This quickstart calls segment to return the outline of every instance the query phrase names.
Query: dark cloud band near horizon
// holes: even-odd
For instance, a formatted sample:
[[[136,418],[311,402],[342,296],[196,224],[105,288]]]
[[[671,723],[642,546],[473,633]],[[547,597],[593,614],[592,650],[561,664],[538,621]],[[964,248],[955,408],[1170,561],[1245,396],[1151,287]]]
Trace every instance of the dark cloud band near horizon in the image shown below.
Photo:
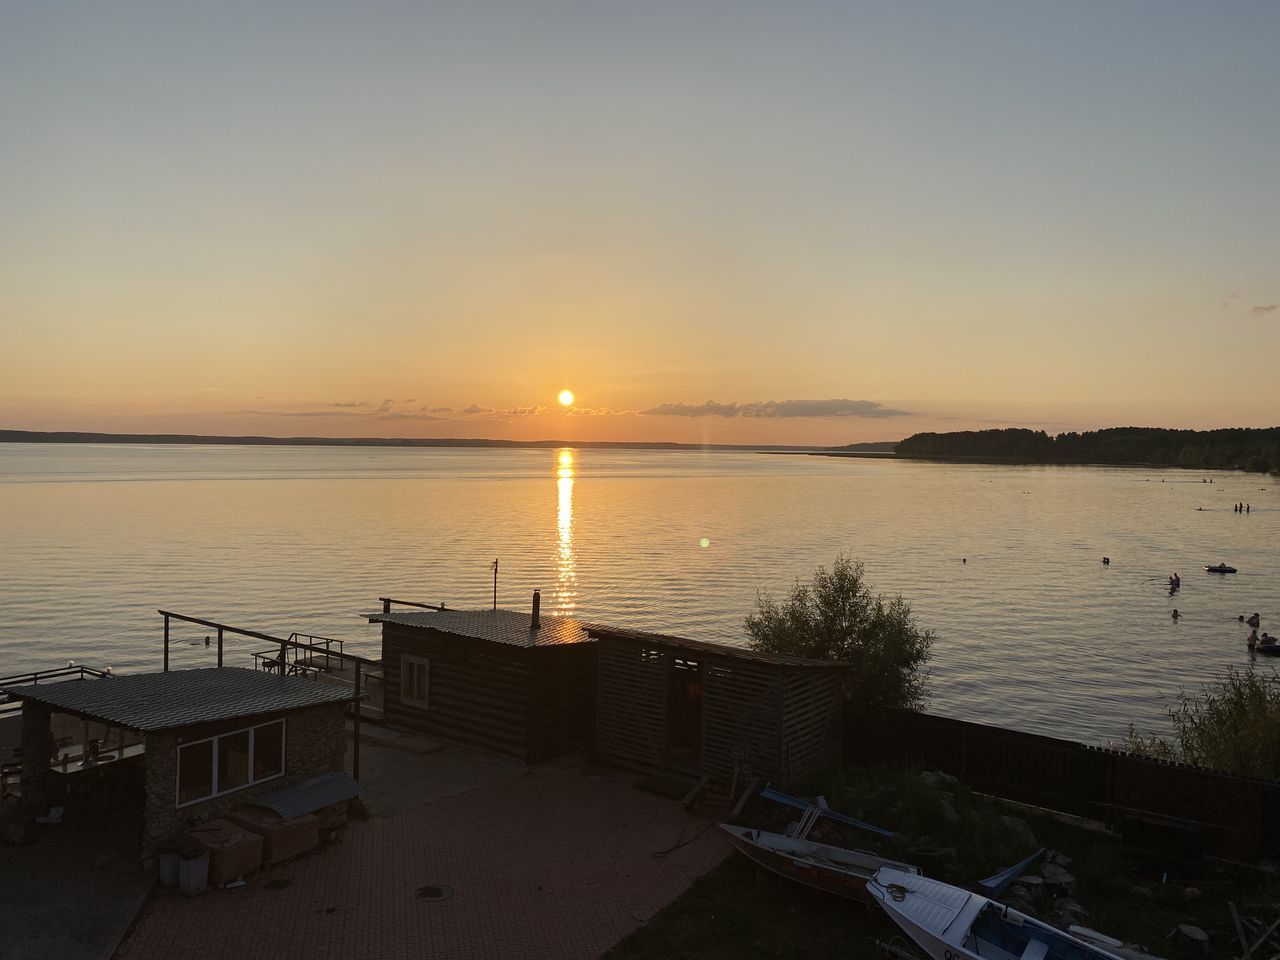
[[[842,399],[798,400],[737,402],[723,403],[708,401],[694,405],[682,403],[665,403],[636,412],[646,416],[776,418],[819,418],[840,417],[885,418],[910,415],[909,411],[888,408],[875,401]]]

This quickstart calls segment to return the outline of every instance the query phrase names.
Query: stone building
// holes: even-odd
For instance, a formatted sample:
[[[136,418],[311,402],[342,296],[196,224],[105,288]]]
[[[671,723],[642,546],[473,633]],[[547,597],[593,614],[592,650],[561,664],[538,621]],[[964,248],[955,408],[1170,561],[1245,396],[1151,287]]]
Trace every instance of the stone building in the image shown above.
[[[23,702],[21,793],[27,810],[40,811],[73,800],[86,807],[127,802],[142,809],[142,857],[151,857],[167,844],[178,843],[189,828],[251,803],[255,796],[320,774],[343,771],[346,746],[345,710],[352,700],[352,692],[317,680],[230,667],[173,671],[9,688],[4,692]],[[56,713],[82,721],[86,743],[78,745],[78,763],[66,763],[67,749],[54,739],[52,721]]]

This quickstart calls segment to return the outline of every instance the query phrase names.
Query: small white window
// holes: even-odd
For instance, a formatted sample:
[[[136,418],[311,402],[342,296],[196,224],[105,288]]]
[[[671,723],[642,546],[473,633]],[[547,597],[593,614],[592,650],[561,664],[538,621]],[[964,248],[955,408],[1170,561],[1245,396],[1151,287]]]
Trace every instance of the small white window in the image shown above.
[[[401,698],[404,703],[427,709],[429,708],[429,689],[430,663],[428,659],[410,656],[402,656],[401,665]]]

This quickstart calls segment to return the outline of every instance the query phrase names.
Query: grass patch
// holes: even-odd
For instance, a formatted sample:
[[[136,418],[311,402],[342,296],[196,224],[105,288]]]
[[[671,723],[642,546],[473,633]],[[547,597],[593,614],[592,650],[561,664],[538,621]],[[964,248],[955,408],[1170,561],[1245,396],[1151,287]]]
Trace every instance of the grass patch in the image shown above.
[[[1160,955],[1170,955],[1169,932],[1181,922],[1196,925],[1209,933],[1213,958],[1233,957],[1241,953],[1226,903],[1233,900],[1242,915],[1259,917],[1267,925],[1280,914],[1280,879],[1275,874],[1215,861],[1185,862],[1132,850],[1110,834],[1063,821],[1049,814],[1010,806],[968,790],[961,784],[902,768],[848,771],[815,786],[838,811],[904,833],[890,841],[824,820],[809,835],[816,841],[872,850],[911,862],[912,850],[951,850],[925,873],[964,886],[1020,860],[1039,845],[1067,856],[1078,887],[1075,899],[1090,912],[1084,924]],[[742,958],[809,958],[813,960],[876,956],[869,939],[888,940],[902,935],[880,909],[819,892],[770,874],[736,853],[606,955],[606,960],[738,960]],[[756,798],[747,808],[741,821],[780,833],[799,813]],[[1046,899],[1033,905],[1046,920],[1054,905]]]

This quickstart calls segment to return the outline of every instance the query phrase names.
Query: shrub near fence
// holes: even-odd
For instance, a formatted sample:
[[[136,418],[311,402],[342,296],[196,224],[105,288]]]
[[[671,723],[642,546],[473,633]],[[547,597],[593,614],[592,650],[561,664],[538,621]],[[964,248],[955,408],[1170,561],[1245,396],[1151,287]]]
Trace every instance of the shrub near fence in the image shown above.
[[[974,789],[1012,800],[1094,819],[1122,829],[1126,839],[1243,861],[1280,857],[1280,782],[1255,781],[1065,740],[904,710],[875,717],[846,717],[844,761],[856,764],[906,762],[952,774]]]

